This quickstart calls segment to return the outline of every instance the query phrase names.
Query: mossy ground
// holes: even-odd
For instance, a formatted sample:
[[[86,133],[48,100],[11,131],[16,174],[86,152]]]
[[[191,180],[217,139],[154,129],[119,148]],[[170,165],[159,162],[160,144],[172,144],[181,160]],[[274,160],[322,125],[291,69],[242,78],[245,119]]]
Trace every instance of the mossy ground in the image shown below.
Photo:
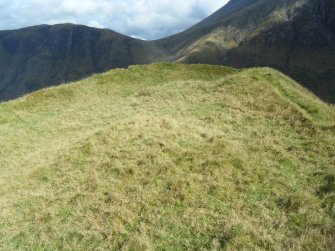
[[[236,70],[220,66],[163,64],[137,66],[124,70],[115,70],[72,84],[40,91],[0,106],[0,249],[7,250],[151,250],[329,250],[335,246],[335,109],[321,101],[281,73],[268,68]]]

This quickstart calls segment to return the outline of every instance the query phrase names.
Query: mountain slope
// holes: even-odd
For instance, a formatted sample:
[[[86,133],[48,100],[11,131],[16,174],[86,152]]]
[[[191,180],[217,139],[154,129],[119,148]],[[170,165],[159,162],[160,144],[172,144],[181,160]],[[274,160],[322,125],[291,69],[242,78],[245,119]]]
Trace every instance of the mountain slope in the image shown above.
[[[125,36],[109,30],[103,30],[73,25],[40,26],[11,31],[0,31],[0,101],[11,99],[44,87],[82,78],[91,74],[103,72],[112,68],[125,67],[135,64],[142,64],[161,61],[173,61],[181,63],[201,63],[225,65],[240,68],[254,66],[269,66],[277,69],[287,74],[328,102],[335,103],[335,4],[333,0],[231,0],[222,8],[204,20],[183,32],[158,41],[142,41]]]
[[[44,25],[32,27],[11,31],[0,31],[0,100],[6,100],[15,98],[29,92],[40,89],[44,87],[80,79],[91,74],[107,71],[112,68],[126,67],[132,64],[140,64],[152,62],[156,56],[162,54],[152,44],[125,36],[109,30],[105,30],[76,25],[66,24],[52,26]]]
[[[320,100],[286,76],[270,68],[259,68],[239,70],[218,66],[196,65],[156,64],[115,70],[74,83],[40,91],[0,106],[0,250],[76,250],[163,249],[168,247],[172,249],[281,250],[330,250],[334,247],[335,145],[335,109]]]
[[[282,0],[276,1],[260,0],[231,0],[227,5],[200,23],[179,34],[159,41],[162,46],[168,48],[174,55],[173,60],[185,63],[199,63],[222,64],[237,67],[262,66],[270,66],[280,70],[290,75],[321,97],[330,102],[335,103],[335,5],[333,0]]]
[[[223,7],[202,21],[186,30],[180,33],[161,39],[156,42],[165,48],[171,53],[177,53],[185,47],[189,46],[206,35],[222,25],[222,20],[234,14],[234,13],[244,9],[258,1],[256,0],[239,0],[237,1],[230,1]]]

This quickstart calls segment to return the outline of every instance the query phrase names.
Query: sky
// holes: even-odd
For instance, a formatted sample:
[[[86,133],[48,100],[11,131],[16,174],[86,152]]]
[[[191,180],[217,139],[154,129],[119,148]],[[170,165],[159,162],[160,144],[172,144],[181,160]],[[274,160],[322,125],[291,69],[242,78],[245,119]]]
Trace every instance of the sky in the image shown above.
[[[41,24],[72,23],[86,25],[99,28],[108,28],[133,37],[149,40],[165,37],[181,31],[200,21],[220,8],[228,2],[228,0],[9,0],[0,0],[0,30],[14,29]]]

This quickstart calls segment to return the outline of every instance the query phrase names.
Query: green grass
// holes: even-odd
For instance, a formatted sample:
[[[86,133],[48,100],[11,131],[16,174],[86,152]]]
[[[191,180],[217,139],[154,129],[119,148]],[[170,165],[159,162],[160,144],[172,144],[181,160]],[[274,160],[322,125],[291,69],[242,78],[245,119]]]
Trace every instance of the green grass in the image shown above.
[[[330,250],[334,247],[335,231],[335,109],[321,101],[281,73],[268,68],[258,68],[238,70],[219,66],[167,64],[162,63],[146,66],[134,66],[126,70],[115,70],[75,83],[37,92],[20,99],[0,105],[0,250],[9,250],[190,250]]]

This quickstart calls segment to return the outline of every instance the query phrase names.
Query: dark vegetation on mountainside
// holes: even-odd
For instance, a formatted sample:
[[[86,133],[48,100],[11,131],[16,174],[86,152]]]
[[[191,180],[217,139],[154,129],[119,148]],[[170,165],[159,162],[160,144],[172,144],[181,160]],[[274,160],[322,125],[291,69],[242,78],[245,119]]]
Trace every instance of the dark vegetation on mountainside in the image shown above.
[[[198,24],[183,32],[160,41],[161,44],[174,54],[173,60],[185,63],[199,63],[222,64],[235,67],[268,66],[275,68],[291,76],[325,100],[335,103],[335,2],[331,0],[280,0],[276,1],[262,0],[233,0],[214,14]]]
[[[105,71],[112,68],[125,67],[134,64],[143,64],[160,61],[175,61],[183,63],[197,63],[222,64],[235,67],[268,66],[275,68],[289,75],[308,88],[324,100],[335,103],[335,4],[333,0],[231,0],[228,4],[204,20],[183,32],[157,41],[143,41],[124,36],[112,31],[72,25],[40,26],[11,31],[0,31],[0,100],[7,100],[44,87],[82,78],[91,74]]]
[[[134,64],[143,64],[152,62],[161,52],[149,43],[140,40],[125,36],[107,29],[99,29],[76,25],[68,24],[62,24],[53,26],[43,25],[11,31],[0,31],[0,100],[8,100],[22,95],[29,92],[53,85],[80,79],[93,73],[98,73],[106,71],[112,68],[124,68]]]

